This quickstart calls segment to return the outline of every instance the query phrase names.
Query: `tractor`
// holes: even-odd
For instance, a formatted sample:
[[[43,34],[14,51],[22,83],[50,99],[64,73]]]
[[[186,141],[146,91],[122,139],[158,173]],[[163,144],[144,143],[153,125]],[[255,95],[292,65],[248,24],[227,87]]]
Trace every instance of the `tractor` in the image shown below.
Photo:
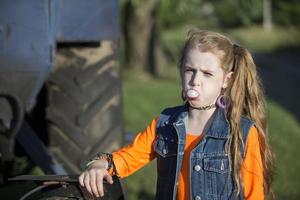
[[[122,108],[121,99],[121,82],[119,58],[119,42],[120,38],[119,17],[119,0],[0,0],[0,149],[1,177],[2,183],[6,181],[16,154],[16,147],[20,148],[28,157],[30,161],[41,168],[44,173],[59,176],[80,173],[89,159],[101,151],[111,151],[119,147],[123,140]]]

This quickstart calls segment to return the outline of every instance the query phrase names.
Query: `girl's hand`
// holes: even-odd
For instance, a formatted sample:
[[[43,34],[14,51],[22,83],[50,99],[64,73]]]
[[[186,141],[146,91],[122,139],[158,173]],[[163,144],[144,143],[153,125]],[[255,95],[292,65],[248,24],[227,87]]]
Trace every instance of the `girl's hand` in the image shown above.
[[[104,160],[97,160],[92,163],[85,171],[83,171],[79,177],[79,182],[81,186],[86,188],[89,193],[93,196],[99,197],[100,196],[104,196],[103,183],[103,179],[105,179],[108,183],[113,184],[113,180],[107,170],[108,163]]]

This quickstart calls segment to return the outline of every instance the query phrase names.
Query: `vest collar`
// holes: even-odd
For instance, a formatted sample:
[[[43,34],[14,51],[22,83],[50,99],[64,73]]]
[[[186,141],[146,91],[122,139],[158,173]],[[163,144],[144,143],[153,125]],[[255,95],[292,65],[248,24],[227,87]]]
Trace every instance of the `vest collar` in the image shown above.
[[[217,107],[213,115],[213,120],[206,134],[208,136],[218,138],[228,138],[229,136],[230,125],[227,119],[226,114],[224,111],[224,109]]]
[[[229,136],[229,132],[230,126],[228,121],[225,115],[226,115],[223,109],[218,107],[217,107],[213,115],[213,119],[211,124],[206,134],[207,136],[217,138],[228,138]],[[170,117],[165,123],[165,124],[169,125],[171,124],[176,126],[185,125],[185,127],[186,127],[188,120],[188,107],[189,107],[188,103],[187,103],[179,107],[178,108]]]
[[[186,125],[188,121],[188,104],[184,104],[184,105],[178,107],[177,109],[170,117],[165,123],[165,124],[170,125]]]

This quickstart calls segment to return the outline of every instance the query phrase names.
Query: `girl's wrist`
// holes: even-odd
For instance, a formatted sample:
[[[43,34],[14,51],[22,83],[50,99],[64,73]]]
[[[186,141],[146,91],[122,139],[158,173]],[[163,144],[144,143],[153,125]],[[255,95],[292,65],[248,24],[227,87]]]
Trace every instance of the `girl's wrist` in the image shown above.
[[[105,153],[101,152],[102,153],[98,153],[95,158],[91,160],[91,161],[87,163],[86,168],[87,169],[89,169],[93,167],[101,168],[107,170],[111,175],[115,175],[119,177],[118,173],[117,172],[116,167],[113,161],[113,157],[112,154]]]
[[[96,166],[103,168],[107,170],[110,170],[112,168],[113,164],[112,155],[107,153],[99,152],[101,153],[99,153],[92,159],[86,164],[86,169],[93,165],[94,166],[98,165]]]

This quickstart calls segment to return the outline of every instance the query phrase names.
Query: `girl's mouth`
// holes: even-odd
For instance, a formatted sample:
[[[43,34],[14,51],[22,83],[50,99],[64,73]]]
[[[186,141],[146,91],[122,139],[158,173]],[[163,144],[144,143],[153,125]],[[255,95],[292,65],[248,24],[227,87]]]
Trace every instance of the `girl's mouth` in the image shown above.
[[[199,96],[199,95],[198,91],[197,91],[193,89],[190,89],[186,92],[188,93],[186,93],[188,98],[193,100],[198,98]]]

